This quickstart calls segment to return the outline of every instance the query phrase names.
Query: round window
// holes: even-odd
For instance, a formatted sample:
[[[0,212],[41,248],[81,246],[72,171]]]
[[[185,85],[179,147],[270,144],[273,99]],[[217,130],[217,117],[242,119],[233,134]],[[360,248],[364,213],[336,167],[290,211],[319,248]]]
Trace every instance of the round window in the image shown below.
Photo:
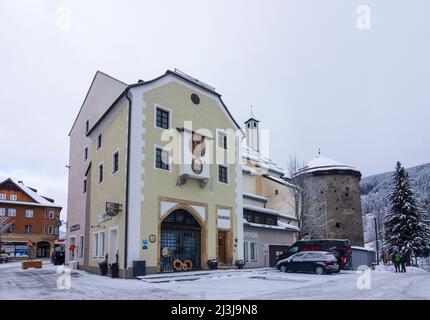
[[[191,99],[194,104],[198,105],[200,103],[200,99],[198,95],[194,93],[191,95]]]

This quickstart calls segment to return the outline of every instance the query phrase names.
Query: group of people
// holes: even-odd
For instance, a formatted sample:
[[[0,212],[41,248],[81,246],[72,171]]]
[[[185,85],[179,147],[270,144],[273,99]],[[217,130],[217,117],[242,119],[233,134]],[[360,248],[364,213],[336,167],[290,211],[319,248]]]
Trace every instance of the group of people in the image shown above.
[[[408,259],[408,255],[400,250],[398,247],[394,247],[390,249],[392,250],[383,250],[381,253],[381,259],[383,260],[384,264],[384,265],[388,265],[392,264],[389,262],[392,262],[395,268],[395,272],[406,272],[406,266]]]

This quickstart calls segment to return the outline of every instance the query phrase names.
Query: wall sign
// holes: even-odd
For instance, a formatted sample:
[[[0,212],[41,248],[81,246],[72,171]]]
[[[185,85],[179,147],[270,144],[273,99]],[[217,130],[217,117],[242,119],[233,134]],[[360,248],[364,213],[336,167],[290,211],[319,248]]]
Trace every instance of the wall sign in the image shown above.
[[[75,231],[80,230],[80,224],[75,224],[74,226],[73,224],[70,228],[70,232],[71,232]]]
[[[149,242],[151,243],[155,243],[156,241],[156,236],[154,235],[150,235],[149,238]]]

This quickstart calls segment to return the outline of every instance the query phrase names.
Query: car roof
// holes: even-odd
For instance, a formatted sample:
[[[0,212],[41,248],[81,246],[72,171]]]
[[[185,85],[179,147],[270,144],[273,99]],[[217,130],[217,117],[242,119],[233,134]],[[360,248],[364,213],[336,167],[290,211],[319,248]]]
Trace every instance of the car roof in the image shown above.
[[[302,251],[297,253],[311,253],[326,254],[333,254],[332,252],[324,251]]]

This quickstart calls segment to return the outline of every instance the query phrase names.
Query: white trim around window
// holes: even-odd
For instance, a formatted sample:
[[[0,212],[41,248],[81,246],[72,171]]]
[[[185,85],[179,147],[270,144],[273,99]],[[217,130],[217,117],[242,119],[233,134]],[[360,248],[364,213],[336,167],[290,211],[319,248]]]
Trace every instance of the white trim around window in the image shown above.
[[[258,242],[254,241],[244,241],[244,256],[246,261],[253,262],[257,262],[258,260]]]
[[[229,166],[227,165],[222,165],[218,164],[216,168],[217,172],[217,182],[225,185],[229,185],[230,183],[230,173]],[[219,169],[221,167],[226,168],[226,174],[227,182],[221,181],[220,180]]]
[[[33,210],[31,210],[27,209],[26,211],[25,209],[25,218],[33,218],[34,213]]]
[[[156,171],[157,170],[165,172],[172,172],[172,153],[171,149],[154,144],[153,153],[154,151],[153,160],[153,167]],[[161,149],[163,154],[163,152],[168,152],[168,159],[169,157],[168,164],[168,169],[158,168],[156,165],[157,149]]]
[[[0,194],[0,200],[6,200],[7,195],[5,194]]]
[[[99,231],[93,232],[92,255],[94,260],[95,259],[103,259],[105,256],[104,252],[105,244],[105,231],[103,230],[104,231]]]
[[[222,150],[228,151],[229,150],[228,145],[229,139],[228,135],[226,131],[222,129],[218,129],[217,127],[216,132],[216,142],[217,148],[221,149]],[[221,145],[220,144],[220,135],[223,135],[221,136],[225,137],[225,146]],[[224,144],[224,137],[223,139],[222,144]]]
[[[171,128],[172,128],[172,110],[169,108],[162,106],[158,104],[154,103],[154,117],[153,121],[154,128],[160,129],[163,130],[167,130]],[[167,129],[160,127],[157,126],[157,109],[160,109],[168,113],[169,115],[168,127]]]
[[[0,208],[0,217],[7,215],[6,214],[6,209],[4,208]]]
[[[8,208],[8,217],[16,217],[16,209],[14,208]]]
[[[120,166],[120,150],[118,149],[116,150],[112,153],[112,160],[111,173],[112,175],[116,174],[119,170]],[[114,172],[115,156],[117,154],[118,165],[115,171]]]
[[[82,259],[84,255],[84,235],[80,235],[79,237],[78,250],[78,258]]]
[[[13,194],[10,195],[10,200],[12,201],[16,201],[17,199],[17,195]]]
[[[98,165],[97,174],[97,181],[98,185],[102,184],[104,180],[104,162],[100,162]],[[100,167],[102,167],[102,168],[100,172]],[[100,174],[101,171],[101,175]]]

